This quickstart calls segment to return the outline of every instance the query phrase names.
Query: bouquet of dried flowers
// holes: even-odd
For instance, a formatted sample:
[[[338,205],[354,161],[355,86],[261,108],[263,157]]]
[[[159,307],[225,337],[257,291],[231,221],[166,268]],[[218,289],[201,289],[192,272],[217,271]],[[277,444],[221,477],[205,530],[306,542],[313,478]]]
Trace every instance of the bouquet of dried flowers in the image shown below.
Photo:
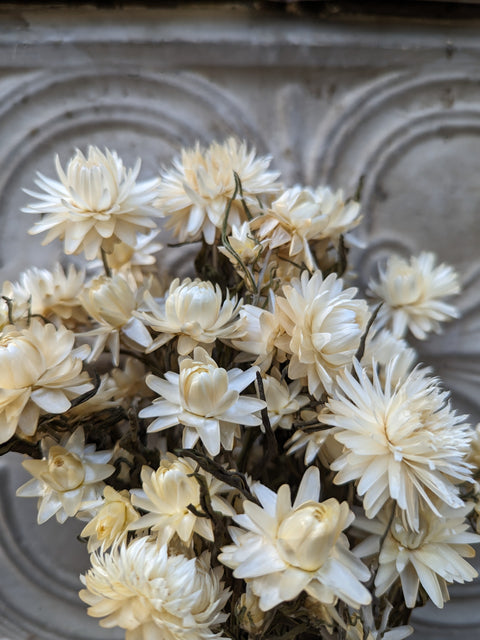
[[[347,262],[352,232],[361,219],[359,203],[327,187],[283,187],[268,157],[259,157],[243,143],[230,139],[186,150],[157,178],[139,182],[140,161],[128,170],[116,152],[90,147],[85,155],[78,150],[65,168],[56,157],[57,180],[40,174],[25,213],[40,215],[29,233],[47,233],[44,242],[63,241],[65,255],[85,254],[85,264],[26,269],[15,282],[3,283],[0,313],[0,450],[26,453],[23,465],[33,478],[18,489],[18,496],[38,498],[38,520],[77,518],[86,523],[81,534],[91,555],[80,596],[103,627],[122,627],[126,640],[295,639],[402,640],[413,632],[408,623],[412,609],[430,599],[440,608],[448,598],[449,583],[471,581],[477,574],[465,558],[474,556],[477,490],[480,438],[451,407],[438,379],[416,362],[416,352],[406,341],[410,334],[422,341],[458,314],[448,299],[460,291],[456,272],[427,252],[410,259],[392,255],[360,298]],[[170,232],[178,253],[191,243],[198,250],[190,278],[170,277],[157,268],[159,222]]]

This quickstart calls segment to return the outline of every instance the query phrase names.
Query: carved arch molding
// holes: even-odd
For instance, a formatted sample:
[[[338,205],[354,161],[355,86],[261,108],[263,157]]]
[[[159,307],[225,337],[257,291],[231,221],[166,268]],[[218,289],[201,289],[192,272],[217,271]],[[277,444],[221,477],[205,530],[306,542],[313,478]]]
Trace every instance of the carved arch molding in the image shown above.
[[[432,249],[463,273],[462,318],[425,347],[420,345],[421,357],[445,379],[458,409],[480,420],[480,179],[480,24],[456,25],[397,22],[323,23],[300,17],[270,15],[246,9],[125,10],[113,13],[96,10],[40,10],[39,8],[0,8],[0,278],[15,278],[27,264],[50,265],[61,253],[38,248],[38,239],[25,235],[32,220],[19,212],[27,198],[21,187],[31,188],[36,169],[51,175],[54,151],[65,161],[75,148],[93,144],[114,148],[128,160],[143,157],[142,176],[152,175],[184,146],[234,135],[246,139],[262,153],[272,154],[287,183],[332,184],[353,195],[362,181],[363,235],[366,245],[356,264],[360,283],[364,283],[377,260],[391,249],[407,254]],[[18,458],[13,455],[0,461],[0,640],[112,640],[124,634],[102,629],[88,617],[77,597],[78,575],[87,566],[82,546],[74,540],[79,528],[49,522],[37,529],[34,502],[14,499],[15,489],[24,481]],[[417,614],[415,640],[480,638],[480,585],[452,589],[452,601],[444,614],[428,607]],[[168,267],[180,271],[183,267],[167,254]]]

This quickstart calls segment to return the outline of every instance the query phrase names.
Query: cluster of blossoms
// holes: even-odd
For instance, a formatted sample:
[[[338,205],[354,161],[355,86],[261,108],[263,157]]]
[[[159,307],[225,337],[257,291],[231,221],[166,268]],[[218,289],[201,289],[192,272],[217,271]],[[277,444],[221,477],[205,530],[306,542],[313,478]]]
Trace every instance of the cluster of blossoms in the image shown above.
[[[477,574],[468,561],[480,536],[469,528],[480,512],[480,426],[476,432],[450,406],[448,394],[407,343],[410,334],[421,340],[458,314],[448,298],[460,291],[456,273],[427,252],[409,260],[393,255],[361,296],[346,266],[351,231],[360,223],[360,204],[327,187],[285,187],[266,158],[233,139],[187,150],[158,177],[139,182],[140,160],[129,170],[115,152],[90,147],[85,155],[78,150],[65,169],[56,157],[57,180],[39,174],[26,214],[42,214],[30,233],[48,232],[43,243],[61,239],[66,254],[85,254],[85,268],[28,269],[14,282],[3,282],[0,312],[0,451],[28,454],[23,464],[33,478],[17,490],[19,496],[38,498],[38,520],[77,518],[92,561],[79,595],[102,626],[124,628],[126,640],[183,640],[291,638],[402,640],[413,632],[408,623],[411,610],[429,598],[440,608],[448,598],[449,583],[471,581]],[[199,253],[189,278],[159,277],[154,266],[161,253],[156,218],[179,244],[197,243]]]

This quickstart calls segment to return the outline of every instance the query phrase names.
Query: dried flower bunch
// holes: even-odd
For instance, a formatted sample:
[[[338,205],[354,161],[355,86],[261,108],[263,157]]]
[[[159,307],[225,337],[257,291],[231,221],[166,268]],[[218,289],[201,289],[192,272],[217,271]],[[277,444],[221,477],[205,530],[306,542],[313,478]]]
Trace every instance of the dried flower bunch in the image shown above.
[[[102,626],[124,628],[126,640],[184,640],[288,638],[399,640],[411,635],[410,612],[430,599],[443,608],[450,583],[471,581],[477,574],[466,559],[473,557],[479,511],[480,437],[452,408],[439,380],[416,360],[415,350],[407,342],[410,334],[421,340],[458,315],[449,298],[460,291],[456,272],[427,252],[410,259],[392,255],[362,298],[346,261],[351,232],[361,220],[359,203],[327,187],[283,187],[269,157],[259,157],[243,143],[232,140],[186,150],[157,178],[139,182],[140,161],[128,170],[116,152],[90,147],[85,155],[78,150],[65,169],[56,157],[57,180],[39,174],[27,213],[40,215],[30,233],[47,232],[44,243],[62,239],[66,254],[85,254],[85,268],[28,269],[14,282],[3,283],[0,319],[0,452],[16,451],[28,455],[23,465],[33,478],[17,490],[19,496],[38,498],[38,520],[78,518],[92,560],[79,595]],[[162,224],[179,244],[195,244],[199,251],[189,279],[159,275],[163,247],[155,240]]]

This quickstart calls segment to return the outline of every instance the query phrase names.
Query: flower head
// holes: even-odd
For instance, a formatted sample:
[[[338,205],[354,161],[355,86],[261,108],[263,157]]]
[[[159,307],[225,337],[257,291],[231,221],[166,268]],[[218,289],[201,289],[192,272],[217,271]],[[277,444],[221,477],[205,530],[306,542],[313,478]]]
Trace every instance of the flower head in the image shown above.
[[[459,293],[460,289],[457,275],[453,268],[445,264],[435,265],[435,256],[431,253],[423,252],[417,257],[413,257],[408,261],[398,256],[393,256],[388,260],[385,269],[380,270],[379,280],[369,282],[369,291],[371,295],[383,302],[378,319],[380,324],[389,326],[396,337],[403,337],[408,328],[417,339],[424,340],[430,332],[440,332],[440,323],[458,317],[458,310],[452,305],[444,301],[446,297]]]
[[[126,630],[125,640],[147,640],[155,638],[166,640],[225,640],[213,630],[228,617],[221,611],[230,595],[221,582],[222,568],[211,569],[209,556],[205,553],[199,558],[189,559],[182,555],[169,555],[166,545],[160,547],[145,536],[114,549],[109,553],[91,555],[91,569],[81,578],[85,588],[80,593],[81,599],[89,605],[88,612],[90,616],[101,618],[100,625],[106,628],[120,627]]]
[[[152,343],[148,350],[149,353],[161,346],[178,334],[178,346],[179,355],[187,355],[199,344],[212,344],[217,339],[228,339],[241,335],[243,322],[239,314],[242,301],[237,301],[237,297],[223,299],[221,290],[219,285],[214,286],[211,282],[198,279],[193,280],[186,278],[182,282],[177,278],[171,283],[167,296],[158,304],[149,293],[145,292],[144,301],[147,310],[135,314],[160,334]]]
[[[96,338],[89,361],[97,359],[105,347],[109,347],[112,354],[113,363],[118,367],[120,351],[120,342],[121,338],[145,349],[151,345],[152,340],[149,332],[138,317],[134,317],[134,312],[138,307],[143,291],[138,289],[133,279],[116,274],[111,277],[103,276],[94,279],[85,289],[81,297],[82,304],[89,314],[99,324],[95,328],[81,335],[86,336],[95,336]]]
[[[19,282],[12,284],[12,297],[17,300],[28,300],[30,314],[38,314],[48,318],[59,318],[65,323],[69,321],[73,323],[78,323],[85,319],[85,313],[82,309],[78,299],[84,287],[85,275],[84,271],[76,269],[74,265],[70,265],[66,273],[58,262],[52,271],[34,267],[25,271],[20,275]]]
[[[295,414],[310,401],[308,396],[300,394],[302,387],[301,382],[297,380],[289,384],[280,378],[280,374],[278,370],[272,370],[273,375],[266,375],[263,379],[263,384],[270,422],[273,429],[280,427],[284,429],[291,429]]]
[[[441,609],[449,597],[447,585],[454,582],[469,582],[477,576],[477,571],[463,558],[473,558],[476,552],[469,544],[480,542],[480,536],[468,530],[469,525],[465,518],[472,509],[472,503],[456,510],[438,502],[439,516],[428,510],[421,510],[418,529],[415,531],[410,528],[402,512],[398,508],[380,550],[379,542],[388,526],[389,510],[381,511],[376,520],[368,521],[359,518],[359,527],[374,534],[362,543],[363,555],[370,552],[379,553],[379,568],[375,580],[376,594],[380,596],[388,591],[399,577],[407,607],[415,608],[420,583],[434,604]]]
[[[163,214],[167,216],[166,227],[171,229],[181,242],[198,240],[203,236],[207,244],[213,244],[217,234],[222,227],[226,206],[235,193],[235,172],[241,181],[244,200],[254,211],[258,210],[258,196],[275,192],[279,186],[275,183],[278,173],[269,171],[270,157],[256,158],[254,149],[249,151],[245,142],[239,143],[233,138],[229,138],[224,144],[212,143],[205,151],[198,143],[195,148],[182,151],[181,158],[175,161],[173,169],[162,174],[159,190],[159,196],[156,203]],[[240,199],[232,203],[229,218],[229,225],[239,226],[245,214]]]
[[[167,372],[164,380],[150,373],[146,379],[147,385],[163,399],[156,399],[152,405],[141,410],[140,417],[153,417],[157,418],[148,426],[147,432],[156,432],[178,424],[184,424],[183,446],[190,449],[200,439],[211,456],[216,456],[220,450],[220,445],[229,450],[233,449],[234,439],[238,432],[238,425],[257,426],[261,424],[261,419],[255,414],[265,407],[265,402],[256,398],[239,395],[256,377],[256,368],[250,368],[245,371],[235,368],[228,371],[219,367],[203,348],[196,347],[192,358],[184,358],[180,364],[180,373]]]
[[[333,192],[327,187],[320,187],[314,190],[297,185],[287,190],[277,199],[273,202],[267,213],[256,218],[252,224],[253,228],[258,228],[259,239],[267,244],[272,248],[288,245],[288,256],[298,262],[304,261],[308,269],[313,270],[317,267],[309,242],[330,238],[336,242],[341,234],[359,223],[360,205],[356,202],[344,203],[342,191]]]
[[[95,515],[88,523],[81,532],[81,536],[89,538],[88,543],[88,550],[90,553],[101,547],[102,552],[108,549],[111,545],[120,543],[126,539],[129,525],[139,518],[139,514],[132,506],[129,493],[125,490],[118,492],[109,486],[105,486],[103,494],[103,501],[97,506]]]
[[[169,454],[160,463],[159,468],[155,471],[148,467],[143,467],[141,473],[142,489],[132,489],[132,504],[148,513],[130,525],[130,529],[141,529],[151,527],[151,531],[156,533],[160,544],[168,543],[176,533],[184,544],[190,545],[194,532],[212,542],[214,538],[211,520],[197,516],[188,508],[191,504],[197,511],[201,510],[200,499],[200,485],[195,476],[196,466],[192,461]],[[210,496],[214,510],[224,514],[233,515],[232,507],[219,494],[228,491],[229,487],[207,473],[202,474]]]
[[[334,603],[337,597],[354,607],[371,602],[370,592],[358,581],[368,579],[369,571],[349,550],[347,538],[342,532],[355,519],[346,502],[340,503],[333,497],[321,503],[318,499],[320,487],[318,468],[311,467],[305,472],[292,507],[289,485],[282,485],[277,494],[262,485],[257,485],[254,490],[262,506],[249,501],[243,502],[244,514],[234,516],[234,520],[241,528],[231,527],[230,532],[234,544],[223,547],[219,560],[234,571],[234,577],[245,579],[259,600],[259,608],[266,612],[282,602],[291,600],[304,591],[316,599],[328,604]]]
[[[284,298],[277,296],[276,301],[280,314],[280,322],[285,330],[285,335],[279,336],[276,345],[292,356],[289,363],[288,374],[291,379],[307,378],[309,392],[318,399],[324,391],[331,392],[335,375],[346,365],[350,364],[357,350],[368,320],[368,311],[366,301],[354,299],[356,288],[343,289],[343,282],[334,274],[330,274],[324,281],[321,272],[317,271],[311,278],[305,271],[299,279],[292,279],[291,284],[283,287]]]
[[[55,164],[60,181],[50,179],[39,173],[36,183],[43,193],[25,191],[40,201],[23,208],[23,212],[47,214],[31,228],[30,234],[48,232],[43,244],[47,244],[57,237],[64,241],[65,254],[77,254],[84,251],[87,259],[91,260],[97,257],[101,249],[110,253],[116,243],[121,241],[135,247],[137,233],[154,228],[155,224],[149,216],[159,214],[152,206],[158,183],[157,179],[136,183],[141,163],[137,160],[135,168],[127,170],[115,151],[106,150],[103,154],[97,147],[90,146],[86,157],[78,148],[75,155],[69,162],[65,173],[56,155]]]
[[[394,360],[387,369],[383,386],[375,372],[372,382],[366,372],[355,362],[356,378],[347,370],[337,377],[337,384],[327,404],[329,412],[322,416],[322,422],[338,427],[334,436],[344,447],[344,453],[330,465],[338,473],[334,482],[338,484],[358,480],[357,493],[364,498],[364,507],[368,518],[373,518],[389,498],[393,498],[401,509],[405,510],[407,522],[412,529],[418,529],[420,508],[426,506],[439,515],[432,498],[436,496],[454,509],[464,506],[455,484],[471,479],[470,467],[466,461],[472,430],[463,421],[463,416],[456,415],[447,403],[447,393],[440,390],[436,379],[429,378],[422,370],[416,369],[406,378],[394,385],[391,377],[396,365]]]
[[[108,463],[112,455],[111,451],[96,451],[93,444],[85,446],[84,430],[80,426],[74,433],[65,437],[59,444],[48,438],[42,439],[43,460],[30,459],[23,461],[23,465],[34,477],[17,490],[17,496],[26,497],[38,497],[38,524],[43,523],[55,514],[58,522],[63,523],[67,517],[71,517],[101,496],[104,486],[103,480],[111,475],[115,470],[114,466]]]
[[[36,318],[31,321],[29,328],[19,330],[9,324],[0,334],[0,442],[5,442],[11,438],[17,429],[24,435],[31,436],[35,433],[40,413],[63,413],[70,408],[72,399],[92,389],[88,374],[82,371],[83,360],[89,352],[88,347],[78,349],[74,349],[74,334],[61,326],[57,329],[53,324],[44,324]]]

